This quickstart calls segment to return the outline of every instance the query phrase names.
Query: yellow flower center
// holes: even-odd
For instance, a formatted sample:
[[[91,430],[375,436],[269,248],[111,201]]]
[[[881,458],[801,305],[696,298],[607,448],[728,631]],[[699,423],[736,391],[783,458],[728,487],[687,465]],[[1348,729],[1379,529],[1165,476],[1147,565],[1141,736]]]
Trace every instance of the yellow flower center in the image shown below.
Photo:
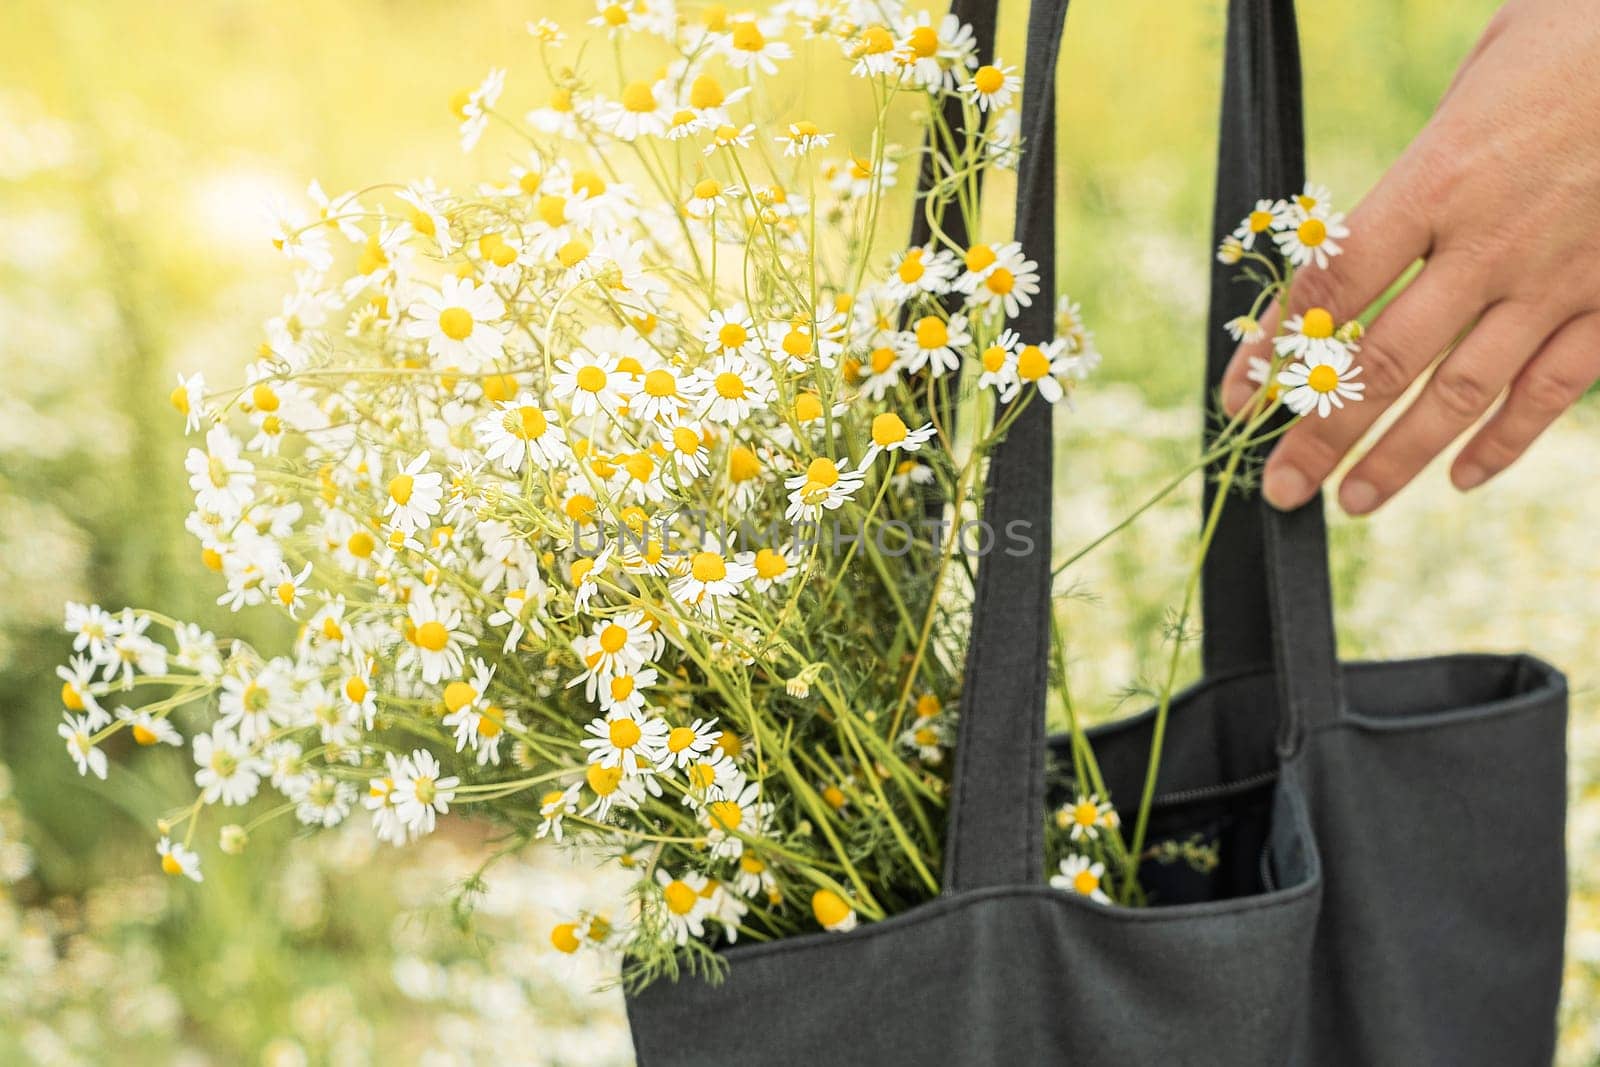
[[[663,893],[667,907],[675,915],[687,915],[693,910],[699,898],[693,888],[681,880],[673,880],[664,887]]]
[[[608,728],[608,736],[613,746],[623,750],[630,749],[638,743],[643,735],[638,723],[628,717],[612,721]]]
[[[1320,364],[1313,367],[1308,374],[1307,383],[1314,391],[1321,393],[1333,392],[1339,386],[1339,375],[1333,367],[1326,364]]]
[[[585,780],[593,792],[598,796],[608,796],[615,792],[619,786],[624,772],[621,767],[603,767],[598,764],[590,764],[585,773]]]
[[[370,557],[376,546],[376,539],[366,531],[358,530],[351,535],[347,541],[346,548],[351,555],[357,558],[365,559]]]
[[[851,910],[850,906],[839,894],[827,889],[819,889],[812,896],[812,910],[819,924],[826,928],[834,927],[847,920]]]
[[[691,574],[694,579],[704,583],[724,580],[726,576],[726,561],[719,553],[703,551],[695,554],[691,561]]]
[[[894,38],[887,28],[881,25],[872,25],[861,31],[855,51],[856,56],[885,54],[893,51],[895,46]]]
[[[919,248],[910,250],[902,261],[897,271],[898,279],[907,284],[913,284],[924,276],[926,268],[923,258],[923,250]]]
[[[266,412],[276,411],[280,405],[279,398],[269,385],[265,383],[258,383],[252,390],[252,403],[259,410]]]
[[[931,26],[918,26],[912,30],[908,40],[912,53],[918,58],[924,59],[933,57],[937,53],[940,42],[936,31]]]
[[[368,685],[361,677],[351,676],[346,681],[343,688],[347,697],[351,702],[359,704],[365,699],[369,691]]]
[[[789,356],[798,358],[808,355],[812,349],[812,339],[809,333],[797,327],[788,331],[781,342],[784,352]]]
[[[647,113],[656,109],[657,105],[652,85],[643,81],[630,83],[624,90],[621,98],[624,108],[629,111],[637,113]]]
[[[688,770],[686,775],[691,789],[698,792],[703,792],[711,787],[715,781],[715,770],[710,763],[701,762],[693,765]]]
[[[766,867],[765,862],[753,854],[747,851],[742,854],[739,861],[740,869],[746,873],[757,875],[765,871]]]
[[[835,810],[839,810],[845,806],[847,799],[842,790],[836,786],[831,785],[824,788],[821,794],[822,800]]]
[[[555,926],[552,930],[550,936],[551,943],[558,951],[568,954],[576,953],[580,946],[580,941],[576,933],[576,925],[572,923],[563,923]]]
[[[487,708],[477,721],[476,730],[479,736],[486,738],[492,738],[499,735],[503,728],[503,720],[504,712],[500,709],[492,706]]]
[[[679,753],[689,748],[696,738],[695,732],[690,727],[682,726],[672,728],[668,735],[667,742],[668,750],[673,753]]]
[[[823,413],[823,406],[816,393],[801,393],[796,399],[794,411],[796,421],[803,422],[811,421],[821,417]]]
[[[988,96],[1001,90],[1005,83],[1005,76],[1001,70],[991,65],[986,65],[979,68],[974,74],[973,83],[978,92]]]
[[[1015,286],[1015,277],[1011,271],[1003,267],[998,267],[985,279],[985,285],[991,292],[1002,296],[1011,293]]]
[[[1327,234],[1326,225],[1321,219],[1309,218],[1300,223],[1297,229],[1298,238],[1303,245],[1310,247],[1320,246],[1326,240]]]
[[[980,244],[971,247],[967,252],[964,259],[967,269],[973,273],[979,273],[995,263],[998,257],[991,246]]]
[[[414,485],[414,476],[402,472],[390,480],[388,490],[390,497],[399,505],[406,505],[412,496]]]
[[[949,334],[947,324],[936,316],[925,316],[919,320],[915,328],[916,339],[920,348],[929,350],[941,348],[949,343]]]
[[[725,371],[717,375],[714,381],[715,389],[719,396],[725,399],[740,399],[746,395],[746,385],[737,373]]]
[[[608,379],[607,373],[603,368],[593,365],[587,365],[578,369],[574,379],[578,388],[591,393],[598,393],[606,387]]]
[[[432,652],[440,652],[448,645],[449,636],[448,631],[444,625],[437,621],[427,621],[416,628],[416,643],[423,648]]]
[[[478,699],[480,693],[470,684],[463,681],[454,681],[447,685],[443,694],[443,699],[448,712],[454,713]]]
[[[677,392],[676,381],[671,372],[661,369],[655,369],[647,373],[644,380],[644,392],[650,397],[659,399],[675,396]]]
[[[409,221],[416,232],[424,236],[434,236],[436,232],[435,224],[431,215],[421,209],[413,208],[409,216]]]
[[[169,396],[169,400],[173,407],[181,413],[187,415],[191,411],[187,389],[180,385],[172,390]]]
[[[142,746],[150,746],[158,743],[158,738],[155,732],[148,727],[140,723],[135,723],[130,731],[136,743]]]
[[[781,554],[769,548],[763,548],[757,552],[754,563],[758,576],[765,579],[773,579],[781,576],[787,572],[789,565],[787,559]]]
[[[526,440],[536,440],[542,437],[548,429],[548,421],[539,408],[529,405],[520,405],[503,419],[503,425],[507,432]]]
[[[726,96],[717,79],[709,74],[701,74],[692,82],[689,95],[689,104],[696,109],[705,109],[718,107],[724,103]]]
[[[699,181],[694,187],[693,192],[694,198],[705,200],[713,199],[721,194],[722,189],[721,182],[710,178]]]
[[[811,462],[807,468],[806,475],[809,489],[812,485],[825,489],[833,486],[839,481],[840,475],[836,464],[831,460],[823,457],[819,457]]]
[[[169,875],[178,875],[184,872],[181,862],[170,852],[163,855],[161,859],[161,866],[163,871]]]
[[[536,210],[541,221],[553,228],[563,225],[566,220],[566,211],[567,201],[565,197],[548,194],[540,197]]]
[[[759,27],[752,21],[741,21],[734,24],[731,36],[731,43],[735,49],[748,52],[758,52],[764,49],[766,45],[766,41]]]
[[[1249,228],[1254,233],[1261,233],[1266,231],[1272,226],[1273,216],[1271,212],[1263,210],[1251,211],[1249,218]]]
[[[1332,337],[1335,331],[1335,323],[1332,315],[1327,309],[1320,307],[1313,307],[1305,312],[1302,321],[1301,331],[1304,336],[1315,339],[1324,339]]]
[[[748,339],[748,331],[742,324],[734,322],[727,322],[720,327],[717,334],[720,345],[726,349],[736,349],[744,345]]]
[[[1083,895],[1090,895],[1099,889],[1100,877],[1088,868],[1079,872],[1074,876],[1072,885],[1075,891]]]
[[[576,238],[562,245],[557,251],[557,259],[565,268],[571,268],[584,260],[590,253],[591,247],[587,242]]]
[[[564,511],[568,517],[574,521],[585,525],[592,521],[594,512],[598,509],[598,503],[591,497],[586,494],[577,493],[570,497],[564,507]]]
[[[1081,827],[1092,827],[1097,823],[1099,816],[1099,810],[1096,804],[1086,801],[1074,805],[1072,811],[1072,820]]]
[[[874,443],[883,448],[905,441],[908,435],[908,430],[903,420],[894,412],[886,412],[878,415],[872,420],[871,433]]]
[[[738,803],[728,800],[714,801],[707,805],[708,820],[712,828],[731,833],[741,826],[744,812]]]
[[[625,647],[629,636],[626,628],[616,624],[610,624],[603,628],[599,637],[600,646],[606,653],[615,654]]]
[[[875,374],[883,374],[888,372],[895,363],[896,357],[894,350],[888,347],[880,347],[872,351],[869,358],[872,369]]]
[[[700,436],[690,427],[681,426],[673,429],[672,436],[674,449],[679,452],[692,455],[697,451],[700,443]]]
[[[729,475],[731,480],[736,483],[746,482],[758,477],[762,469],[760,461],[753,451],[743,446],[736,446],[731,450],[729,458]]]
[[[1006,348],[996,345],[986,349],[981,356],[981,361],[985,371],[992,373],[997,373],[1004,367],[1008,354]]]
[[[1029,381],[1036,381],[1048,375],[1050,368],[1050,361],[1041,348],[1035,345],[1028,345],[1020,352],[1018,360],[1018,373],[1020,378]]]
[[[635,687],[634,677],[627,675],[622,675],[612,679],[609,684],[610,693],[614,701],[623,701],[629,699]]]

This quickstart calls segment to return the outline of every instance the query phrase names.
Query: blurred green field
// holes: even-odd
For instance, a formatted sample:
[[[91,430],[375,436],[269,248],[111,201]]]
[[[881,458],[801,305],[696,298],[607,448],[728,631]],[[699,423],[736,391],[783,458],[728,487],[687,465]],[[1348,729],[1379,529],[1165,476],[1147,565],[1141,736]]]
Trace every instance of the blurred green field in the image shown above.
[[[476,843],[470,832],[402,853],[372,853],[361,831],[307,842],[264,841],[240,859],[211,864],[204,888],[162,881],[153,862],[152,820],[186,792],[183,753],[114,764],[112,788],[76,776],[56,737],[60,605],[68,598],[155,605],[223,632],[261,639],[260,623],[227,615],[184,530],[183,429],[165,402],[177,370],[204,369],[213,382],[234,380],[290,283],[283,261],[266,245],[262,207],[272,195],[298,196],[312,176],[332,191],[427,174],[456,187],[502,174],[516,147],[492,137],[471,158],[460,155],[448,99],[493,66],[509,67],[508,103],[530,107],[547,91],[524,21],[588,17],[587,5],[425,0],[171,0],[155,5],[113,0],[11,0],[0,8],[0,413],[0,759],[0,1007],[0,1063],[617,1063],[629,1056],[616,996],[584,994],[594,975],[565,973],[544,945],[549,916],[592,875],[534,855],[497,873],[475,934],[458,933],[442,905],[451,882],[467,874]],[[1185,455],[1195,437],[1223,5],[1220,0],[1079,0],[1070,15],[1063,71],[1062,283],[1081,303],[1107,357],[1100,381],[1084,391],[1064,451],[1061,549],[1088,537]],[[1562,1062],[1600,1065],[1600,677],[1596,479],[1572,482],[1600,443],[1600,414],[1591,398],[1506,479],[1467,499],[1449,492],[1441,465],[1373,521],[1336,523],[1342,637],[1350,655],[1395,655],[1461,646],[1534,648],[1569,669],[1574,681],[1572,952]],[[1352,204],[1416,131],[1495,6],[1494,0],[1352,0],[1302,6],[1311,173]],[[1103,706],[1156,658],[1162,613],[1180,578],[1174,546],[1193,529],[1194,500],[1164,505],[1078,578],[1096,595],[1072,629],[1078,694]],[[794,107],[828,115],[849,143],[854,101],[796,84]],[[1001,53],[1020,58],[1022,7],[1007,0]],[[1515,869],[1515,842],[1484,842]]]

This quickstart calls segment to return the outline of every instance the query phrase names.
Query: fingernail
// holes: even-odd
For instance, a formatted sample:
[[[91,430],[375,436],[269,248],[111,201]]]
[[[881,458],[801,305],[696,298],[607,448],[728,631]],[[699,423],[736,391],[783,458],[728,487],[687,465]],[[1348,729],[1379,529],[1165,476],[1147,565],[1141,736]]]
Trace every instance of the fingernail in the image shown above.
[[[1289,510],[1299,506],[1310,496],[1313,486],[1301,472],[1291,467],[1268,468],[1263,480],[1262,491],[1267,503],[1280,510]]]
[[[1225,391],[1223,400],[1225,412],[1229,415],[1236,414],[1246,403],[1254,393],[1256,387],[1246,382],[1234,382],[1229,385]]]
[[[1370,483],[1357,480],[1347,480],[1341,486],[1339,497],[1341,505],[1348,514],[1355,515],[1365,514],[1376,508],[1381,501],[1378,489]]]
[[[1481,485],[1487,478],[1487,470],[1475,464],[1468,463],[1460,466],[1454,472],[1453,481],[1456,488],[1462,491],[1468,491]]]

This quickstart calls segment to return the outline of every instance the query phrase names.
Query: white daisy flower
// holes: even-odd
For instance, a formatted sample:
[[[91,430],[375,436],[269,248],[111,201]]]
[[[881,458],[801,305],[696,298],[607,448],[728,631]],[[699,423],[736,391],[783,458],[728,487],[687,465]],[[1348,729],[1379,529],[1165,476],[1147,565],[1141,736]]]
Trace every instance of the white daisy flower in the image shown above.
[[[1230,247],[1244,250],[1252,250],[1258,237],[1264,234],[1271,235],[1293,224],[1289,207],[1283,200],[1258,199],[1252,209],[1232,232],[1231,236],[1236,244]]]
[[[203,374],[197,373],[189,376],[177,375],[178,384],[168,398],[175,409],[185,416],[185,433],[191,433],[197,430],[210,415],[205,399],[205,383]]]
[[[1014,66],[1006,66],[998,63],[992,65],[985,65],[972,72],[969,79],[959,86],[959,91],[973,99],[980,111],[1003,111],[1009,107],[1021,88],[1021,79]]]
[[[370,779],[368,793],[363,802],[365,807],[372,812],[373,828],[378,839],[398,846],[404,844],[408,838],[406,825],[400,820],[396,790],[396,782],[401,774],[402,763],[395,753],[386,753],[387,771],[384,777]]]
[[[899,335],[899,345],[906,370],[916,374],[926,368],[936,377],[960,368],[960,352],[972,343],[965,315],[957,314],[946,320],[937,315],[926,315],[916,321],[914,328]]]
[[[87,652],[96,664],[111,657],[111,635],[115,627],[115,619],[97,604],[81,604],[69,601],[65,608],[65,631],[73,635],[73,649],[77,652]]]
[[[1050,878],[1050,884],[1053,888],[1086,897],[1097,903],[1110,904],[1111,900],[1101,887],[1105,864],[1092,862],[1088,856],[1076,855],[1060,861],[1060,873]]]
[[[678,945],[685,945],[691,936],[698,938],[705,936],[704,921],[711,905],[702,892],[706,885],[705,876],[695,872],[688,872],[675,878],[659,866],[656,871],[656,880],[662,895],[662,915],[669,934]]]
[[[184,466],[190,475],[189,486],[196,494],[196,507],[199,511],[217,514],[229,519],[237,518],[253,500],[255,480],[254,465],[242,457],[240,441],[223,426],[215,425],[207,432],[205,450],[189,449]]]
[[[448,275],[442,280],[440,291],[425,290],[407,309],[406,336],[426,340],[428,354],[470,373],[498,358],[504,350],[506,324],[500,321],[505,313],[504,304],[488,284],[476,285],[469,279]]]
[[[414,183],[395,195],[409,207],[400,237],[401,241],[413,234],[432,239],[437,245],[441,255],[448,256],[458,247],[451,233],[449,222],[444,214],[446,195],[435,189],[431,179],[426,179],[419,183]]]
[[[605,767],[621,767],[627,776],[651,773],[660,760],[669,730],[667,723],[659,717],[644,717],[624,713],[610,718],[596,718],[586,725],[585,730],[591,736],[582,740],[582,747],[588,750],[587,761]]]
[[[65,741],[67,750],[77,767],[80,777],[92,773],[103,781],[107,776],[107,760],[103,751],[98,748],[92,737],[94,731],[85,717],[64,713],[62,723],[57,726],[58,735]]]
[[[480,139],[488,124],[488,111],[495,106],[503,90],[506,74],[504,69],[494,67],[476,89],[459,95],[452,103],[452,109],[460,122],[460,139],[462,152],[471,152]]]
[[[1343,213],[1331,213],[1326,215],[1310,215],[1296,221],[1293,226],[1273,235],[1279,250],[1296,268],[1312,264],[1319,268],[1325,268],[1330,257],[1340,253],[1342,248],[1338,241],[1348,237],[1350,232],[1344,221]]]
[[[541,822],[535,833],[536,838],[551,836],[559,843],[563,838],[563,820],[565,816],[576,814],[581,786],[576,783],[565,788],[547,792],[541,797],[540,810]]]
[[[513,474],[520,472],[524,461],[547,470],[566,466],[572,458],[565,434],[554,412],[540,407],[531,393],[521,393],[515,399],[498,403],[495,410],[481,418],[474,426],[478,441],[488,461],[501,464]]]
[[[1058,339],[1043,345],[1026,345],[1018,352],[1016,367],[1017,383],[1010,395],[1015,396],[1016,390],[1031,384],[1037,386],[1041,397],[1052,404],[1062,401],[1073,381],[1082,376],[1078,359],[1070,354],[1065,341]],[[1002,394],[1003,399],[1011,398]]]
[[[446,814],[459,782],[456,776],[442,776],[440,762],[429,751],[417,749],[398,763],[393,781],[394,802],[400,823],[414,836],[421,836],[435,830],[437,814]]]
[[[741,355],[754,357],[761,354],[761,337],[749,315],[742,308],[726,309],[718,308],[712,310],[699,331],[699,336],[705,346],[704,351],[713,356]]]
[[[747,850],[739,859],[735,885],[736,891],[746,897],[765,895],[771,904],[777,885],[777,881],[768,863],[752,851]]]
[[[61,701],[68,711],[82,713],[90,731],[97,730],[111,722],[111,717],[100,705],[93,691],[95,664],[90,658],[74,655],[70,660],[70,666],[57,666],[56,675],[63,680],[60,695]]]
[[[605,822],[613,807],[619,807],[630,810],[637,809],[653,785],[659,791],[653,780],[644,775],[628,776],[621,765],[606,767],[597,762],[590,762],[585,770],[585,783],[596,798],[579,814],[598,822]]]
[[[779,62],[790,59],[794,54],[791,46],[779,38],[784,30],[783,20],[779,18],[761,20],[747,16],[731,23],[728,34],[719,40],[718,45],[732,68],[738,70],[752,70],[769,75],[776,74]]]
[[[1274,349],[1282,356],[1303,359],[1309,362],[1349,354],[1351,347],[1340,335],[1333,316],[1325,307],[1311,307],[1303,313],[1291,317],[1283,323],[1279,335],[1274,338]]]
[[[767,408],[776,392],[770,372],[764,363],[735,354],[717,356],[709,364],[697,368],[691,379],[692,389],[700,397],[694,417],[733,426],[743,424],[752,413]]]
[[[578,350],[568,358],[557,361],[556,371],[551,380],[552,395],[557,399],[567,401],[574,416],[581,417],[602,411],[615,412],[632,394],[635,387],[631,376],[620,370],[617,356]]]
[[[724,598],[736,596],[743,585],[754,577],[755,570],[752,565],[741,563],[729,550],[708,543],[702,550],[693,554],[684,562],[683,571],[669,586],[672,595],[680,601],[708,613]]]
[[[182,746],[182,739],[178,732],[166,718],[126,707],[118,707],[115,718],[127,724],[135,743],[143,747],[150,747],[159,744]]]
[[[461,630],[462,616],[457,608],[440,606],[427,590],[420,588],[413,591],[407,606],[409,622],[407,629],[408,646],[401,654],[399,662],[405,667],[417,667],[424,682],[431,685],[437,684],[444,678],[460,675],[464,664],[464,648],[476,645],[476,639]]]
[[[1239,342],[1253,342],[1261,339],[1264,335],[1263,327],[1257,318],[1249,315],[1239,315],[1225,322],[1225,327],[1232,339]]]
[[[901,23],[899,30],[899,54],[908,66],[912,82],[923,89],[953,92],[957,88],[956,71],[967,72],[978,65],[973,27],[951,13],[939,15],[924,11]]]
[[[162,870],[170,876],[184,876],[198,883],[203,881],[203,875],[200,869],[200,860],[198,854],[179,843],[174,842],[164,835],[156,845]]]
[[[858,924],[858,914],[843,897],[830,889],[818,889],[812,896],[812,912],[818,923],[827,931],[842,933],[852,931]]]
[[[898,464],[891,479],[891,488],[902,494],[910,492],[914,488],[933,484],[935,477],[933,470],[927,465],[911,459],[905,459]]]
[[[1023,346],[1020,336],[1014,331],[1007,329],[990,345],[983,350],[979,357],[981,371],[977,384],[978,388],[994,388],[1001,397],[1014,395],[1017,388],[1017,354]]]
[[[632,142],[642,137],[659,136],[666,132],[671,120],[670,98],[664,87],[654,82],[639,80],[627,84],[618,100],[609,102],[602,106],[595,119],[602,129],[624,142]]]
[[[886,293],[896,304],[909,302],[920,297],[938,297],[950,292],[960,267],[954,253],[927,245],[908,249],[897,256],[890,268],[890,276],[885,286]]]
[[[802,157],[827,146],[832,138],[832,134],[826,134],[821,131],[817,124],[808,120],[802,120],[788,125],[782,134],[776,139],[777,143],[784,145],[784,157]]]
[[[311,775],[298,793],[298,802],[296,806],[296,818],[304,825],[330,828],[343,822],[354,805],[356,790],[353,784],[325,775]]]
[[[1093,795],[1079,795],[1073,803],[1063,805],[1055,814],[1057,827],[1068,830],[1072,841],[1095,841],[1105,825],[1106,818],[1112,811],[1111,804]]]
[[[387,488],[387,501],[383,514],[394,528],[408,534],[427,527],[440,510],[442,495],[442,476],[439,472],[425,470],[431,453],[423,451],[388,481]]]
[[[870,427],[871,443],[862,461],[862,469],[869,467],[879,455],[885,452],[916,452],[935,435],[935,430],[932,422],[912,431],[899,416],[892,412],[883,412],[874,417]]]
[[[1320,417],[1328,417],[1333,409],[1342,408],[1345,400],[1359,401],[1364,391],[1364,383],[1354,381],[1361,371],[1347,351],[1335,354],[1319,356],[1314,362],[1288,364],[1279,371],[1278,379],[1285,405],[1298,415],[1307,415],[1314,411]]]
[[[746,785],[742,791],[708,801],[700,811],[701,824],[708,828],[707,843],[713,855],[724,858],[736,858],[744,852],[744,837],[758,837],[766,832],[773,805],[760,801],[760,785],[752,782]]]
[[[668,733],[662,747],[660,767],[663,771],[674,768],[683,769],[700,760],[713,749],[722,732],[714,728],[716,721],[697,718],[690,725],[673,727]]]
[[[209,805],[219,801],[229,806],[246,804],[255,796],[266,768],[260,758],[253,753],[248,745],[225,727],[219,725],[210,733],[197,734],[192,740],[194,760],[200,769],[194,775],[195,784],[201,788],[203,801]]]
[[[796,575],[798,565],[803,557],[798,545],[790,543],[772,547],[765,547],[753,553],[740,553],[739,560],[753,567],[756,574],[752,583],[756,592],[764,592],[786,583]]]
[[[958,289],[969,294],[971,304],[991,310],[1003,310],[1008,318],[1017,317],[1021,308],[1031,305],[1032,299],[1039,291],[1039,277],[1036,262],[1025,258],[1018,242],[1008,242],[993,250],[994,260],[979,272],[967,271],[955,285]]]
[[[826,511],[836,510],[864,485],[864,472],[859,469],[852,469],[826,457],[818,457],[810,462],[804,472],[787,478],[784,483],[790,491],[786,517],[792,522],[817,519]]]

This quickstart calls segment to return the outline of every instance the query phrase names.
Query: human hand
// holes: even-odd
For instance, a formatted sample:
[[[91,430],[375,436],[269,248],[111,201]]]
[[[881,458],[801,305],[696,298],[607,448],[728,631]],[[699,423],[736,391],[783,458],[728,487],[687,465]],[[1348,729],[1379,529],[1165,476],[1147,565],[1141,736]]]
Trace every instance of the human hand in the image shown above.
[[[1342,481],[1338,499],[1347,513],[1368,514],[1395,494],[1504,395],[1504,399],[1454,460],[1450,479],[1459,490],[1473,489],[1507,467],[1600,376],[1600,6],[1589,0],[1512,0],[1498,12],[1450,85],[1428,124],[1352,214],[1344,254],[1298,273],[1290,299],[1292,314],[1323,306],[1340,322],[1359,316],[1420,257],[1425,267],[1367,330],[1358,357],[1366,387],[1364,402],[1294,426],[1275,448],[1264,470],[1262,492],[1273,506],[1288,509],[1304,504],[1381,415],[1432,365],[1434,373],[1412,402]],[[1240,346],[1222,382],[1223,405],[1232,415],[1258,388],[1246,378],[1250,357],[1270,355],[1270,339]],[[1275,336],[1279,314],[1275,306],[1262,318],[1266,338]]]

